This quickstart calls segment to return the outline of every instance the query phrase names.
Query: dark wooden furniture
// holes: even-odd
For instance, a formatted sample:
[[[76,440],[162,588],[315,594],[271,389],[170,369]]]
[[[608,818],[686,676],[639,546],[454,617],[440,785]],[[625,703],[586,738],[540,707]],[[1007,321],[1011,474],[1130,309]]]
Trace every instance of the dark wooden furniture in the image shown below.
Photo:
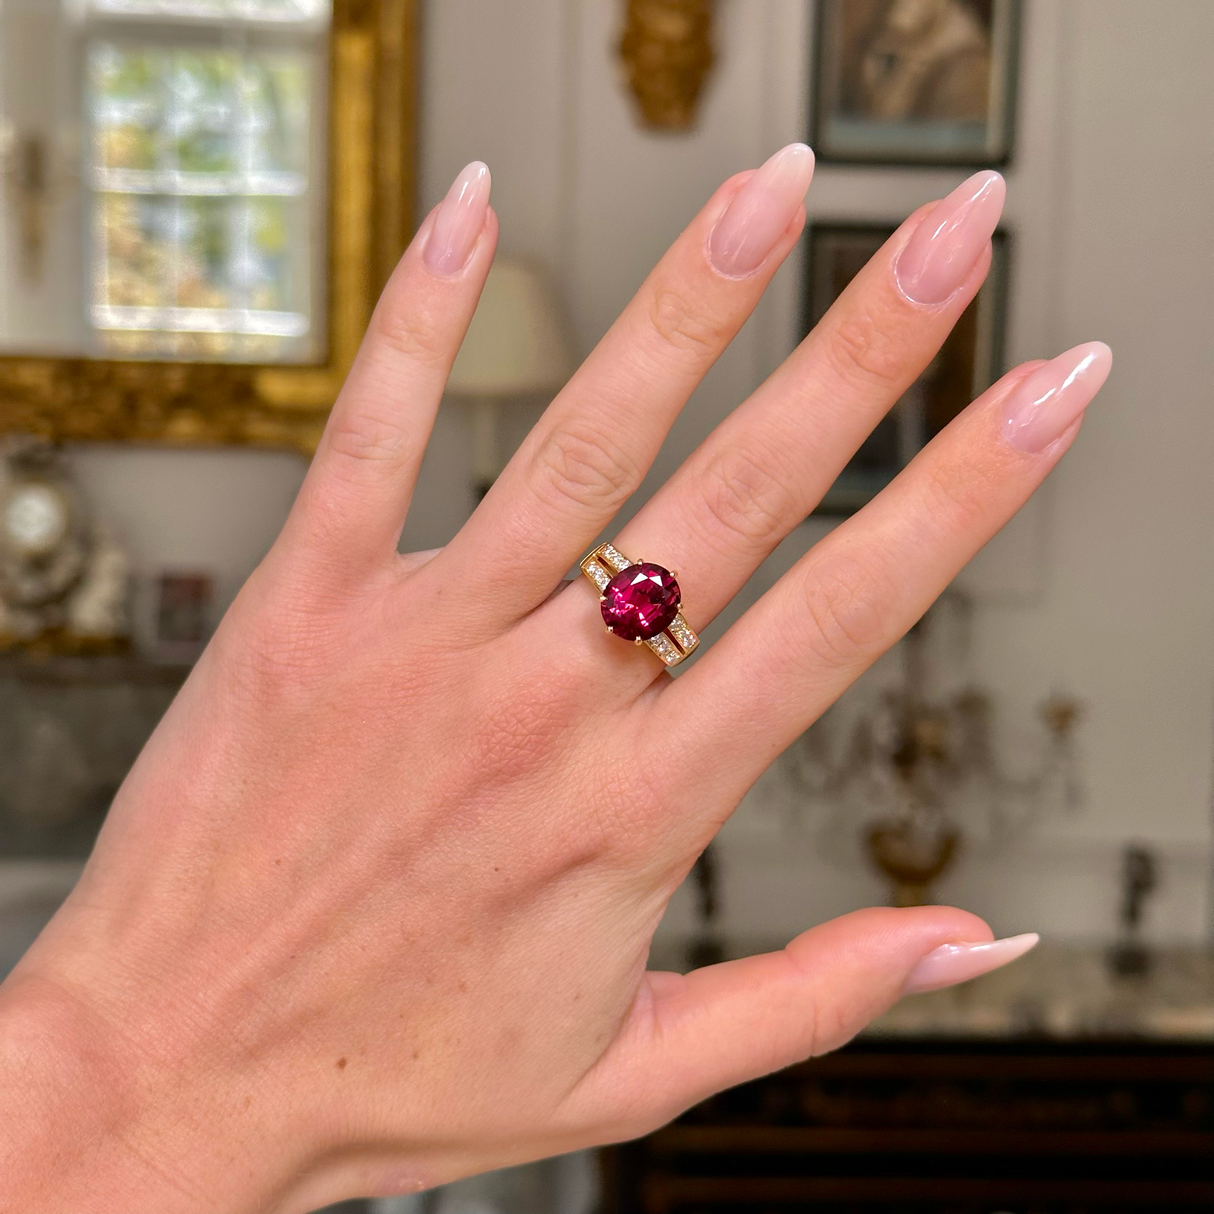
[[[150,663],[131,655],[34,657],[20,652],[0,653],[0,858],[84,858],[89,852],[114,794],[157,723],[190,671],[188,666]]]
[[[606,1211],[628,1214],[790,1214],[1150,1214],[1214,1212],[1214,1048],[1193,1044],[894,1041],[863,1040],[840,1052],[720,1094],[649,1137],[605,1152]]]

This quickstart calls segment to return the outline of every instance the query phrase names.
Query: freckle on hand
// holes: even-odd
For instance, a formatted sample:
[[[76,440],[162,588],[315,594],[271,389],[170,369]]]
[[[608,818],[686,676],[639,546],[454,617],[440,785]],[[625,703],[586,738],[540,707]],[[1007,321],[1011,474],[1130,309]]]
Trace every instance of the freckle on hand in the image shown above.
[[[337,1069],[341,1070],[346,1068],[348,1060],[344,1057],[342,1057],[337,1060],[336,1065]]]

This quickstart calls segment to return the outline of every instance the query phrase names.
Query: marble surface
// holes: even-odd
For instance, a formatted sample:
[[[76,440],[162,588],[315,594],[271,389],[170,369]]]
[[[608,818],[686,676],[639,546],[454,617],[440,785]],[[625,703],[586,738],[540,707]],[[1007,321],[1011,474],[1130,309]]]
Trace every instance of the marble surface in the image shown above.
[[[1124,1037],[1182,1041],[1214,1040],[1214,952],[1188,948],[1159,948],[1151,954],[1152,965],[1149,973],[1133,977],[1114,974],[1107,963],[1105,946],[1042,944],[1027,956],[1005,968],[955,987],[905,998],[866,1030],[869,1036],[1011,1038],[1029,1036],[1063,1039]]]

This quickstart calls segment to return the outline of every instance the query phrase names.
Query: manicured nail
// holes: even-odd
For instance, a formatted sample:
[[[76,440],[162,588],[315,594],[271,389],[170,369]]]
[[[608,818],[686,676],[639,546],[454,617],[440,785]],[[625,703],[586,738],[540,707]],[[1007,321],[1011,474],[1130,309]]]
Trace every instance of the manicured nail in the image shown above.
[[[427,268],[436,275],[449,276],[458,273],[466,264],[484,225],[491,185],[491,176],[488,168],[483,162],[473,161],[458,175],[436,213],[423,256]]]
[[[920,993],[960,983],[1005,965],[1030,951],[1039,941],[1038,933],[1028,933],[989,942],[945,944],[930,952],[917,963],[908,976],[903,987],[903,994]]]
[[[1015,388],[1003,406],[1002,433],[1011,446],[1024,453],[1039,453],[1062,436],[1080,416],[1107,378],[1112,362],[1112,353],[1108,346],[1100,342],[1090,342],[1071,349],[1038,368]]]
[[[709,254],[712,264],[720,273],[733,277],[743,277],[757,270],[768,256],[792,220],[803,200],[813,175],[815,155],[807,145],[795,143],[787,146],[767,160],[741,188],[715,226],[709,241]]]
[[[923,219],[898,257],[894,272],[899,288],[913,302],[930,305],[942,303],[965,282],[989,241],[1002,212],[1006,191],[1004,179],[996,172],[988,170],[974,174],[938,203]]]

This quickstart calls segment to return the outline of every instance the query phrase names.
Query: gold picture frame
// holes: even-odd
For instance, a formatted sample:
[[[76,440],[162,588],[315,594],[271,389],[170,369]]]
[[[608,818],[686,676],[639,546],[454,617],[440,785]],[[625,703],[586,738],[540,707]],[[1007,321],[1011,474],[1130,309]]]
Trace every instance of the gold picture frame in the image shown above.
[[[330,65],[327,356],[322,365],[284,366],[0,356],[0,433],[24,432],[57,441],[117,441],[180,444],[253,444],[312,452],[360,342],[376,298],[412,232],[416,153],[418,0],[333,0]]]
[[[1013,150],[1021,18],[1021,0],[938,0],[934,5],[922,5],[908,24],[906,7],[889,0],[822,0],[817,4],[810,141],[820,162],[936,166],[962,165],[982,167],[1009,163]]]

